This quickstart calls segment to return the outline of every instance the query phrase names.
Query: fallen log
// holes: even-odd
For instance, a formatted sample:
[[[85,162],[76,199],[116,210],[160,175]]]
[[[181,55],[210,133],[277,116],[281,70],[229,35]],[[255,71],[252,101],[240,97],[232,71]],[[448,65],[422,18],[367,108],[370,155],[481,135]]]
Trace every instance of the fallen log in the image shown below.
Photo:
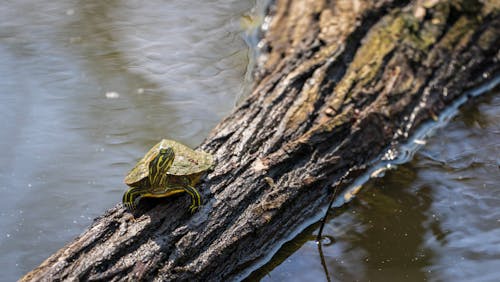
[[[419,126],[435,117],[467,90],[478,86],[498,76],[500,55],[500,28],[499,5],[493,1],[377,1],[355,1],[279,0],[269,8],[270,21],[266,21],[252,94],[213,130],[201,145],[201,149],[213,153],[218,164],[202,181],[199,187],[204,200],[200,210],[192,216],[186,211],[191,201],[187,195],[141,202],[142,212],[135,218],[119,204],[100,217],[82,234],[23,277],[22,281],[39,280],[217,280],[238,280],[263,263],[291,236],[304,228],[329,202],[333,189],[344,189],[369,168],[374,160],[395,158],[398,154],[397,145],[409,139]]]

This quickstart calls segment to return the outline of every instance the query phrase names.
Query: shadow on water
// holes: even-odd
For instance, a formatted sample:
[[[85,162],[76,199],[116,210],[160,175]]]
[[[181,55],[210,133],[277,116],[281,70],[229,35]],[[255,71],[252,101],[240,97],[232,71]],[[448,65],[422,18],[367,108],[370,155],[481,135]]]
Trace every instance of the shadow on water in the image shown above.
[[[248,281],[291,281],[317,280],[346,281],[387,281],[388,277],[396,281],[423,281],[425,276],[421,268],[426,265],[429,254],[425,253],[418,247],[422,242],[425,231],[422,223],[426,220],[425,212],[429,207],[432,200],[426,188],[418,191],[405,189],[416,179],[415,168],[407,164],[396,171],[389,171],[383,179],[373,179],[365,185],[364,192],[347,205],[333,209],[330,213],[328,222],[323,233],[323,240],[320,247],[315,241],[320,223],[312,225],[293,240],[285,244],[272,260],[249,277]]]
[[[409,164],[399,168],[397,172],[391,171],[382,179],[374,179],[365,185],[366,193],[361,193],[353,203],[350,212],[355,223],[360,226],[350,233],[342,233],[338,241],[348,241],[354,246],[347,246],[343,249],[342,244],[332,247],[341,249],[333,252],[339,254],[330,263],[334,280],[354,279],[359,280],[384,281],[424,281],[425,277],[422,267],[428,264],[430,254],[419,247],[423,241],[423,236],[426,231],[423,224],[427,219],[426,214],[433,200],[427,187],[420,187],[416,189],[408,189],[416,179],[417,175],[416,168]],[[351,267],[356,260],[364,261],[360,267]],[[342,229],[352,229],[347,226],[341,226]],[[353,257],[351,253],[359,254]],[[356,268],[364,269],[358,272]]]

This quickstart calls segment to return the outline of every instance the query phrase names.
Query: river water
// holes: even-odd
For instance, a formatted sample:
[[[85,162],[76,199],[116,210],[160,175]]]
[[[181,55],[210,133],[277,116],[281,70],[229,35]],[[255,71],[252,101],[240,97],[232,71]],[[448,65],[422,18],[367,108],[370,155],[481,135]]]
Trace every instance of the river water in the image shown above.
[[[244,40],[251,41],[241,24],[255,4],[255,0],[175,1],[84,1],[44,2],[29,0],[4,1],[0,8],[0,157],[0,253],[1,281],[13,281],[34,267],[85,229],[94,218],[119,202],[126,187],[121,183],[124,175],[152,144],[163,138],[172,138],[195,147],[213,126],[231,110],[237,100],[246,93],[249,83],[245,75],[249,54]],[[270,263],[252,277],[266,281],[303,280],[326,281],[325,270],[337,281],[362,281],[496,281],[500,276],[494,267],[500,266],[499,153],[500,96],[490,94],[462,110],[459,116],[444,130],[439,131],[411,162],[387,173],[384,178],[370,181],[360,195],[330,219],[325,231],[332,244],[323,245],[325,262],[322,266],[314,235],[318,226],[313,226],[285,246]]]

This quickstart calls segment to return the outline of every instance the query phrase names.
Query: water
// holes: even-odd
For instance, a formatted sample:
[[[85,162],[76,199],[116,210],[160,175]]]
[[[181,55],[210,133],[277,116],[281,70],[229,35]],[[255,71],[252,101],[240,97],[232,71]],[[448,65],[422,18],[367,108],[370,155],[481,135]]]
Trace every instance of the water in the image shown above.
[[[196,147],[216,123],[232,109],[237,98],[245,93],[248,83],[244,81],[248,57],[241,20],[255,4],[253,0],[207,1],[136,1],[65,1],[49,2],[19,0],[3,2],[0,8],[0,147],[0,193],[0,264],[2,281],[13,281],[34,267],[85,229],[94,217],[121,201],[121,196],[126,188],[122,182],[124,175],[148,148],[162,138],[171,138]]]
[[[500,173],[500,97],[498,88],[460,109],[460,114],[445,127],[439,130],[415,156],[412,161],[386,173],[385,177],[370,180],[359,195],[344,208],[337,209],[324,229],[325,241],[320,252],[314,240],[319,228],[318,224],[312,226],[282,248],[272,261],[252,275],[252,279],[262,278],[262,281],[327,281],[327,276],[333,281],[500,281],[500,275]]]

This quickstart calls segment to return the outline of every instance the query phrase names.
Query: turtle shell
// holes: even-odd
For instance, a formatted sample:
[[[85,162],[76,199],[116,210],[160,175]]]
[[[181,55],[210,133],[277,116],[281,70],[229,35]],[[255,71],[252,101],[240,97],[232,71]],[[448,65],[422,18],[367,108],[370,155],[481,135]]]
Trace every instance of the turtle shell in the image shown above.
[[[178,142],[171,140],[163,139],[149,150],[146,154],[127,175],[124,180],[127,185],[131,185],[139,182],[147,177],[149,173],[149,163],[157,156],[160,149],[162,148],[171,147],[175,154],[174,162],[168,172],[168,175],[175,175],[184,176],[196,174],[209,170],[212,166],[213,162],[213,156],[210,154],[203,151],[194,150]]]

